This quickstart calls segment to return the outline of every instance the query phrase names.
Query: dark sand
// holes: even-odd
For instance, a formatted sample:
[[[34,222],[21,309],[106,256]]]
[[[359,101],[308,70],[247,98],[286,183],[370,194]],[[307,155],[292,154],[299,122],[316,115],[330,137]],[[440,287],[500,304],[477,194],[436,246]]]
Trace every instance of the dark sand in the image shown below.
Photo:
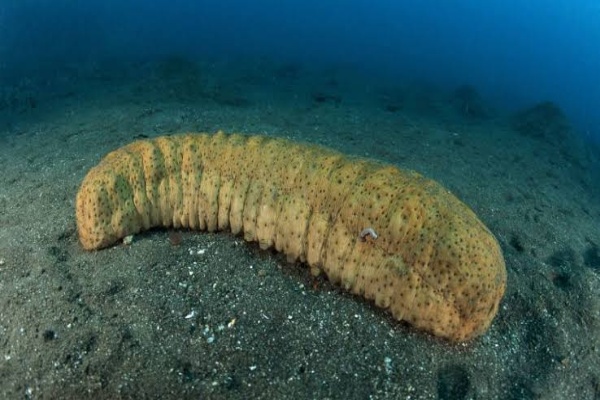
[[[31,80],[1,89],[0,101],[0,399],[117,398],[464,399],[600,399],[600,154],[576,139],[556,141],[516,133],[505,116],[460,103],[454,96],[424,85],[388,87],[344,70],[313,71],[292,65],[278,66],[262,61],[192,64],[176,57],[165,61],[111,69],[99,66],[74,69],[43,80]],[[347,153],[374,158],[418,171],[442,183],[473,208],[500,240],[507,263],[509,288],[489,333],[468,344],[452,345],[407,327],[376,307],[329,284],[326,279],[311,277],[306,266],[286,264],[285,258],[225,232],[217,234],[159,230],[134,236],[134,243],[88,254],[77,243],[73,201],[83,176],[106,153],[137,138],[187,131],[262,133],[325,145]]]

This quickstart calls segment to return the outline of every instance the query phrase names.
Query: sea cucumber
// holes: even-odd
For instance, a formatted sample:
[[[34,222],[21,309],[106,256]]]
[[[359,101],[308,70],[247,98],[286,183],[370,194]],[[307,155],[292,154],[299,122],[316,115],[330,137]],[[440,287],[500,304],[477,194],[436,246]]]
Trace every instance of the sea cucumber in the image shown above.
[[[415,172],[402,170],[379,162],[349,157],[327,149],[264,136],[227,135],[221,132],[217,134],[191,134],[168,136],[134,142],[108,154],[84,179],[76,198],[76,215],[79,238],[84,249],[93,250],[110,246],[123,237],[154,227],[180,227],[212,231],[228,230],[260,245],[264,249],[271,247],[286,254],[290,261],[298,260],[309,265],[312,271],[324,271],[330,280],[390,311],[396,319],[406,321],[418,328],[453,341],[468,340],[485,332],[496,314],[506,286],[505,263],[497,240],[469,208],[443,187]],[[377,240],[361,240],[362,232],[374,239],[377,231]]]

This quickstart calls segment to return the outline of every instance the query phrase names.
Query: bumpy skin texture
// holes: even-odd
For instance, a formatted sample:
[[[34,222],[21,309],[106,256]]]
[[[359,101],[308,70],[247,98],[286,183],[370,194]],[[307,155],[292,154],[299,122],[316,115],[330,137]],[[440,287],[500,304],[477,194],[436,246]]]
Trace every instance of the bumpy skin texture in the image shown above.
[[[154,227],[182,227],[209,231],[230,230],[235,234],[242,233],[246,241],[258,241],[262,249],[272,247],[286,254],[289,260],[306,262],[315,274],[323,270],[329,279],[389,310],[397,319],[451,341],[464,341],[481,334],[489,327],[505,290],[506,278],[505,264],[497,240],[470,209],[437,183],[418,174],[368,160],[349,158],[330,150],[262,136],[227,135],[220,133],[178,135],[134,142],[107,155],[84,179],[76,200],[77,227],[82,246],[88,251],[110,246],[122,237]],[[378,237],[362,234],[366,228],[372,228]]]

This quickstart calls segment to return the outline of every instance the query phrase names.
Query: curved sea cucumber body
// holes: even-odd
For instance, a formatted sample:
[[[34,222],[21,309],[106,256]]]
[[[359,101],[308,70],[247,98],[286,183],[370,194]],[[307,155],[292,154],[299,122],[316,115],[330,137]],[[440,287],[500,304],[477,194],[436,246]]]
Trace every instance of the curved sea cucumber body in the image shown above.
[[[299,260],[308,264],[314,272],[324,271],[330,280],[390,311],[394,317],[433,334],[454,341],[468,340],[485,332],[496,313],[506,285],[506,270],[500,247],[492,234],[468,207],[440,185],[415,173],[368,160],[349,158],[331,150],[263,136],[228,135],[220,133],[175,135],[134,142],[110,153],[84,178],[76,200],[77,227],[81,244],[88,251],[113,245],[120,238],[154,227],[183,227],[207,231],[230,230],[235,234],[243,233],[245,240],[258,242],[261,248],[272,247],[286,254],[290,261]],[[377,234],[360,237],[369,229]]]

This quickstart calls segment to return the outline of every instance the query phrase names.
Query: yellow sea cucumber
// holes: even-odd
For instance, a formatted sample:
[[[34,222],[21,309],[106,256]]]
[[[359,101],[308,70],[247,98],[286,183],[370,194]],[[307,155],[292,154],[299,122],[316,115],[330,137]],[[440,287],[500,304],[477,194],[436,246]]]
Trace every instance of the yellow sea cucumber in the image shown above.
[[[286,254],[290,261],[299,260],[308,264],[314,273],[324,271],[330,280],[390,311],[394,317],[433,334],[454,341],[468,340],[486,331],[496,313],[506,285],[505,263],[498,243],[492,234],[467,206],[437,183],[411,171],[405,171],[374,161],[348,157],[327,149],[264,136],[227,135],[220,132],[216,134],[191,134],[168,136],[134,142],[110,153],[84,178],[76,199],[76,216],[80,242],[85,249],[92,250],[109,246],[124,237],[153,227],[182,227],[209,231],[230,230],[235,234],[243,233],[245,240],[258,242],[262,249],[272,247]]]

